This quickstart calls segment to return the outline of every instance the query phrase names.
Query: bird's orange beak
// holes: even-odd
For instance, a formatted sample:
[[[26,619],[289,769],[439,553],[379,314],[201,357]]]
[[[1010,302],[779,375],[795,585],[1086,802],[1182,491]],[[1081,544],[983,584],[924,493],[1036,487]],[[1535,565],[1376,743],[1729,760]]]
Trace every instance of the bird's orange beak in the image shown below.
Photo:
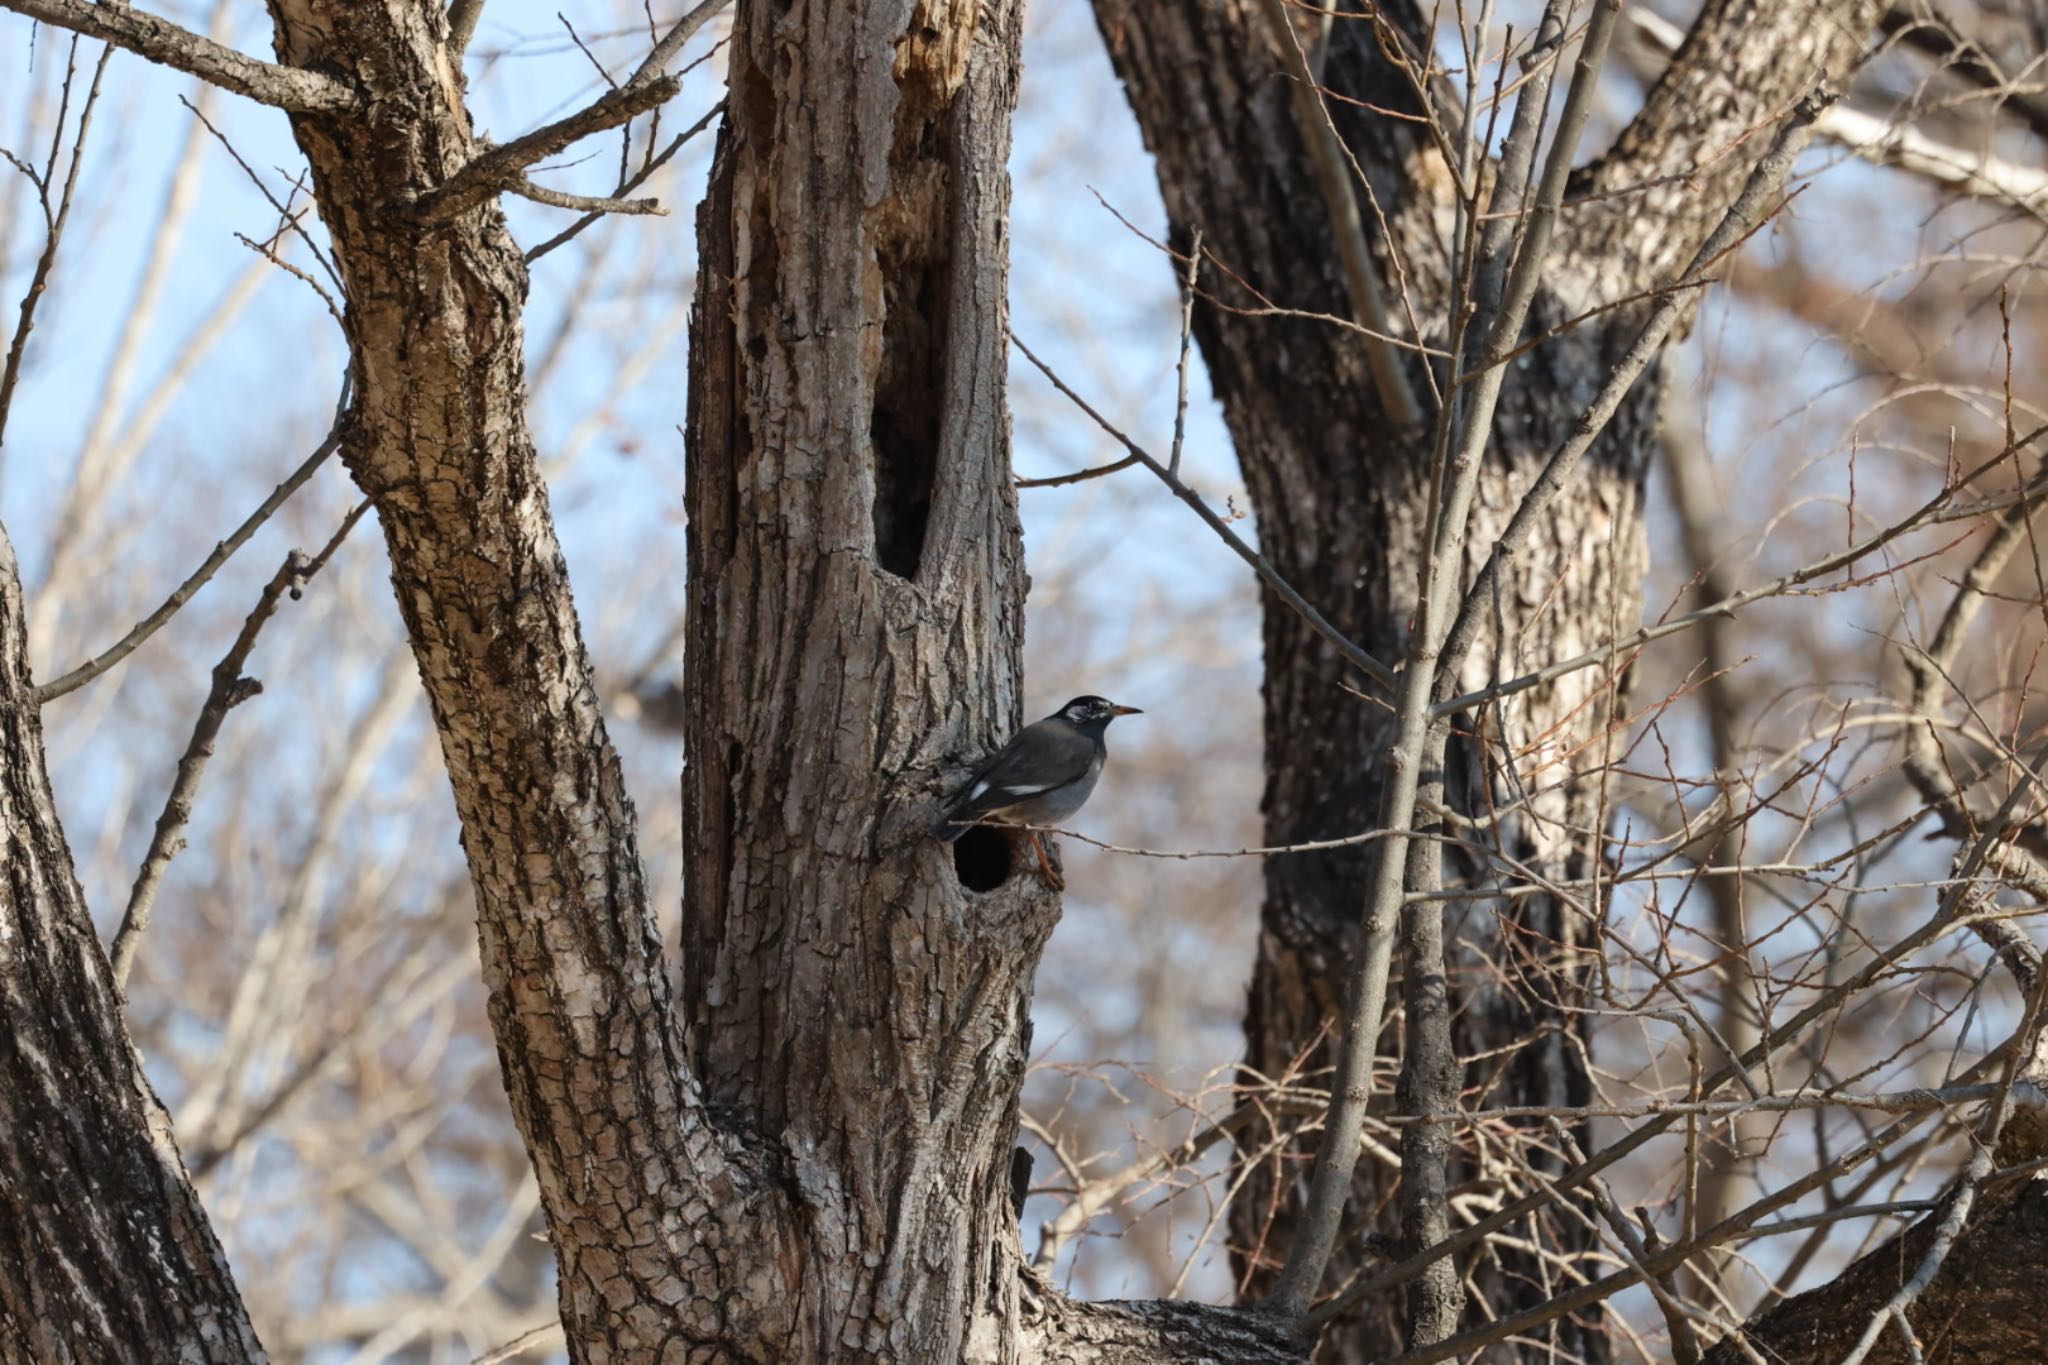
[[[1117,716],[1143,714],[1140,708],[1118,705],[1112,708],[1112,714]]]

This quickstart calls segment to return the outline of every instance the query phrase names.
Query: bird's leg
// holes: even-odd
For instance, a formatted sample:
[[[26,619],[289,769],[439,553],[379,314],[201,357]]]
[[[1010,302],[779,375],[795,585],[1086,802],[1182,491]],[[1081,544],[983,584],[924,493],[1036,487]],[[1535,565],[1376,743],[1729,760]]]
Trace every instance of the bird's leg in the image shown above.
[[[1065,890],[1064,876],[1056,871],[1038,832],[1032,831],[1029,835],[1031,844],[1037,856],[1043,877],[1047,885],[1056,890]]]

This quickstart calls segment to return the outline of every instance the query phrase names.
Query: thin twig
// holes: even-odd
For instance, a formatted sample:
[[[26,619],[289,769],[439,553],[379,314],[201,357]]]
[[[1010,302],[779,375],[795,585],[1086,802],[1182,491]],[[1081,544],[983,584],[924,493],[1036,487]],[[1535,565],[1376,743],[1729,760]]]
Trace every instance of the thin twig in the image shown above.
[[[540,185],[523,176],[504,186],[507,191],[519,197],[548,206],[597,214],[616,214],[666,216],[667,211],[656,198],[630,199],[572,194]]]
[[[1703,1355],[1697,1331],[1672,1286],[1670,1273],[1652,1274],[1646,1264],[1651,1254],[1636,1229],[1628,1223],[1605,1180],[1595,1177],[1587,1186],[1595,1207],[1621,1247],[1626,1261],[1648,1286],[1666,1322],[1675,1365],[1699,1365]],[[1584,1163],[1585,1154],[1563,1122],[1552,1118],[1547,1125],[1554,1139],[1574,1162]]]
[[[529,1352],[553,1346],[564,1331],[561,1321],[551,1321],[539,1325],[473,1359],[470,1365],[501,1365]]]
[[[1127,456],[1119,460],[1065,474],[1035,478],[1015,480],[1014,486],[1020,489],[1057,487],[1066,486],[1112,475],[1139,464],[1138,456]]]
[[[521,180],[529,167],[586,137],[621,125],[678,95],[682,82],[668,75],[610,90],[584,108],[557,121],[480,154],[436,187],[413,200],[411,214],[422,225],[446,223]]]
[[[1762,1216],[1792,1204],[1872,1158],[1908,1135],[1928,1114],[1946,1111],[1931,1110],[1899,1119],[1844,1156],[1795,1179],[1689,1241],[1666,1248],[1643,1262],[1642,1270],[1652,1275],[1670,1272],[1704,1250],[1742,1236]],[[1543,1303],[1421,1350],[1395,1356],[1387,1365],[1425,1365],[1462,1356],[1605,1300],[1640,1280],[1638,1269],[1630,1267],[1564,1292]],[[1986,1058],[1965,1074],[1965,1080],[1988,1072],[1996,1059]],[[1551,1180],[1548,1198],[1562,1192],[1564,1177]],[[1492,1222],[1495,1214],[1474,1227]],[[1320,1321],[1327,1307],[1315,1316]],[[1357,1292],[1356,1285],[1344,1297]]]
[[[299,487],[337,450],[342,442],[349,399],[349,386],[345,383],[333,425],[314,452],[285,478],[227,539],[219,542],[203,562],[153,611],[104,652],[36,689],[35,700],[39,707],[86,685],[120,663],[159,630],[189,601]]]
[[[410,208],[416,220],[429,225],[447,222],[495,194],[513,188],[530,166],[587,136],[619,126],[673,98],[681,89],[680,77],[667,75],[664,68],[689,39],[725,6],[728,0],[704,0],[677,22],[624,84],[612,89],[581,110],[478,155],[441,184],[416,199]]]
[[[37,185],[45,222],[45,241],[19,305],[17,325],[0,374],[0,457],[4,457],[5,434],[29,336],[34,327],[37,307],[46,292],[69,217],[93,115],[112,47],[102,48],[81,112],[63,188],[53,212],[50,200],[50,183],[64,132],[65,117],[76,67],[77,39],[72,41],[58,115],[54,124],[48,169],[40,176],[17,162],[17,168]]]
[[[655,46],[627,82],[628,86],[654,80],[687,42],[728,4],[731,0],[701,0],[698,4],[681,18]]]
[[[1198,225],[1193,231],[1183,283],[1179,350],[1177,364],[1177,394],[1174,426],[1167,471],[1177,477],[1182,459],[1188,403],[1189,358],[1192,336],[1192,320],[1197,291],[1199,269],[1202,252],[1202,232]]]
[[[353,508],[319,554],[310,560],[293,549],[264,587],[233,643],[213,670],[211,688],[198,716],[130,894],[121,923],[113,941],[111,956],[117,988],[125,991],[158,892],[171,863],[185,845],[183,833],[193,814],[193,801],[228,712],[263,691],[261,682],[242,674],[262,630],[287,592],[296,600],[308,582],[323,568],[370,506],[367,498]]]
[[[620,182],[614,191],[614,196],[626,194],[643,183],[665,164],[688,142],[711,123],[726,107],[722,100],[705,113],[696,123],[672,140],[658,155],[653,157],[633,176]],[[606,215],[601,212],[590,212],[553,237],[528,250],[523,258],[529,264],[568,242]]]
[[[1861,1365],[1887,1324],[1893,1324],[1912,1341],[1908,1312],[1935,1277],[1967,1223],[1979,1189],[1992,1172],[2001,1134],[2014,1107],[2014,1085],[2023,1070],[2038,1055],[2041,1039],[2044,993],[2048,993],[2048,973],[2041,973],[2033,983],[2015,1045],[2006,1055],[1994,1105],[1984,1117],[1968,1166],[1948,1196],[1949,1204],[1913,1274],[1892,1294],[1883,1308],[1869,1321],[1855,1346],[1843,1358],[1839,1365]]]
[[[1805,1033],[1808,1027],[1885,975],[1893,966],[1956,926],[1975,895],[1983,894],[1974,881],[2027,787],[2016,783],[1997,813],[1960,859],[1953,880],[1930,918],[1850,976],[1823,991],[1791,1019],[1773,1028],[1733,1066],[1720,1067],[1702,1083],[1701,1094],[1709,1094]],[[1309,1316],[1306,1325],[1311,1331],[1355,1308],[1358,1303],[1405,1282],[1426,1265],[1478,1243],[1549,1202],[1550,1195],[1539,1193],[1513,1199],[1446,1239],[1372,1275],[1363,1276]],[[1557,1192],[1569,1191],[1648,1144],[1676,1121],[1676,1114],[1650,1119],[1588,1160],[1550,1180]],[[2027,766],[2035,771],[2048,761],[2048,742],[2032,753]],[[1968,1084],[1982,1069],[1982,1063],[1958,1079]],[[1467,1349],[1461,1336],[1444,1345]],[[1534,1318],[1536,1322],[1548,1321],[1551,1315]]]
[[[1965,519],[2034,501],[2048,493],[2048,476],[2038,476],[2021,491],[1959,510],[1943,511],[1954,492],[2048,434],[2047,423],[2010,444],[1953,485],[1945,487],[1912,515],[1842,551],[1697,610],[1639,630],[1597,648],[1488,687],[1436,702],[1432,714],[1447,717],[1602,663],[1656,641],[1690,629],[1713,617],[1726,617],[1755,602],[1782,595],[1861,560],[1919,527],[1943,521]]]
[[[1350,662],[1380,685],[1391,687],[1395,675],[1385,665],[1346,638],[1280,576],[1265,558],[1250,548],[1207,503],[1164,464],[1122,432],[1075,391],[1012,331],[1011,341],[1056,389],[1125,449],[1131,457],[1155,474],[1177,497],[1192,508],[1265,583]]]

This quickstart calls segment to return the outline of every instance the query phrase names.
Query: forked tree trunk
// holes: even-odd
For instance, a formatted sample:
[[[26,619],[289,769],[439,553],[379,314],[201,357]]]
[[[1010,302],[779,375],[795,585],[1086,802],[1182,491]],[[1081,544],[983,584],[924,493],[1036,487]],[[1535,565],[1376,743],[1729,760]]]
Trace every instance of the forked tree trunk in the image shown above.
[[[1404,657],[1420,570],[1429,435],[1389,426],[1356,336],[1317,321],[1248,317],[1200,305],[1195,331],[1238,452],[1265,550],[1281,574],[1350,638],[1384,660]],[[1291,62],[1261,0],[1095,0],[1096,15],[1156,163],[1175,243],[1184,249],[1198,228],[1210,256],[1202,275],[1220,301],[1350,315],[1337,244],[1291,108]],[[1724,211],[1762,146],[1730,147],[1775,120],[1808,88],[1849,70],[1880,7],[1869,0],[1711,0],[1684,51],[1615,147],[1577,177],[1529,327],[1531,335],[1671,278]],[[1529,896],[1456,905],[1446,926],[1456,1051],[1464,1060],[1465,1107],[1579,1105],[1588,1099],[1584,1018],[1559,1007],[1578,1002],[1601,939],[1591,907]],[[1516,565],[1465,681],[1477,685],[1591,648],[1638,625],[1643,572],[1642,485],[1653,447],[1658,389],[1654,373],[1632,394]],[[1340,658],[1270,592],[1264,597],[1266,844],[1354,835],[1373,826],[1388,736],[1381,708],[1352,694]],[[1324,75],[1331,113],[1388,219],[1399,266],[1374,242],[1390,290],[1405,282],[1427,342],[1445,345],[1452,179],[1418,125],[1415,91],[1384,57],[1372,25],[1358,14],[1331,23]],[[1343,960],[1362,912],[1371,851],[1357,848],[1271,859],[1246,1022],[1248,1068],[1265,1078],[1330,1064],[1321,1033],[1342,1003]],[[1492,804],[1531,797],[1525,809],[1494,820],[1481,783],[1466,779],[1467,813],[1488,820],[1487,842],[1551,880],[1585,878],[1596,860],[1600,789],[1588,775],[1619,750],[1620,688],[1592,669],[1515,699],[1503,720],[1522,785],[1493,778]],[[1621,307],[1548,342],[1515,364],[1477,496],[1467,576],[1478,567],[1533,476],[1632,337],[1642,311]],[[1299,1144],[1250,1171],[1231,1224],[1243,1295],[1262,1295],[1290,1244],[1310,1146]],[[1535,1253],[1497,1245],[1459,1269],[1494,1315],[1543,1301],[1562,1287],[1551,1253],[1570,1257],[1591,1246],[1585,1227],[1568,1216],[1512,1228]],[[1355,1213],[1328,1287],[1398,1249],[1394,1171],[1367,1158],[1354,1184]],[[1395,1354],[1404,1340],[1404,1305],[1389,1294],[1326,1335],[1318,1360],[1360,1362]],[[1562,1320],[1548,1344],[1588,1360],[1605,1354],[1598,1322]],[[1393,0],[1372,7],[1420,51],[1432,50],[1422,5]],[[1389,1073],[1400,1050],[1398,1020],[1383,1046]],[[1468,1160],[1453,1167],[1453,1186],[1478,1174]]]

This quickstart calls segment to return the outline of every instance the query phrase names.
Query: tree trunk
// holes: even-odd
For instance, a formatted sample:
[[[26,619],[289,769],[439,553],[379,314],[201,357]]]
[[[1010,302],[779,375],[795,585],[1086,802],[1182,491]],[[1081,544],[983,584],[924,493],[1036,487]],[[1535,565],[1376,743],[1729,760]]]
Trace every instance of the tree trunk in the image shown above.
[[[725,125],[700,226],[702,269],[692,335],[684,996],[690,1055],[711,1101],[778,1147],[806,1239],[792,1273],[804,1290],[789,1359],[975,1361],[1287,1357],[1293,1353],[1250,1319],[1164,1306],[1118,1309],[1061,1302],[1023,1269],[1010,1192],[1033,974],[1060,903],[1006,835],[974,830],[950,848],[927,838],[936,801],[1020,721],[1023,563],[1005,409],[1007,157],[1018,67],[1020,4],[929,3],[741,8]]]
[[[12,544],[0,529],[0,1361],[10,1365],[96,1365],[100,1362],[257,1362],[265,1359],[217,1241],[184,1169],[164,1111],[142,1070],[123,1023],[111,968],[85,905],[49,788],[38,707],[27,663],[25,612]]]
[[[1017,5],[742,6],[713,181],[700,220],[700,289],[693,322],[688,468],[689,557],[684,984],[689,1056],[713,1101],[778,1148],[806,1240],[790,1270],[801,1291],[791,1359],[951,1359],[1019,1312],[1010,1177],[1033,972],[1059,903],[995,835],[963,840],[954,852],[926,838],[933,802],[950,778],[1019,720],[1023,577],[1002,386],[1008,134],[1017,72]]]
[[[1264,550],[1280,573],[1348,637],[1384,660],[1404,657],[1420,567],[1429,435],[1393,428],[1382,412],[1359,338],[1333,325],[1200,308],[1195,329],[1243,467]],[[1336,242],[1291,109],[1291,60],[1258,0],[1095,1],[1097,18],[1157,165],[1174,241],[1184,249],[1196,230],[1219,268],[1205,271],[1220,301],[1350,315]],[[1815,0],[1795,5],[1713,0],[1664,79],[1613,148],[1577,175],[1528,329],[1531,336],[1673,277],[1730,203],[1760,148],[1727,149],[1854,62],[1880,7],[1869,0]],[[1581,1105],[1588,1099],[1584,1018],[1559,1008],[1579,999],[1600,941],[1596,909],[1527,896],[1455,904],[1445,927],[1454,1029],[1468,1107]],[[1497,608],[1503,631],[1474,651],[1465,682],[1476,685],[1594,647],[1638,624],[1643,571],[1642,486],[1655,439],[1658,382],[1638,385],[1516,566]],[[1350,694],[1340,659],[1272,593],[1264,596],[1266,844],[1352,836],[1373,826],[1384,757],[1383,710]],[[1326,101],[1392,232],[1374,243],[1383,278],[1407,290],[1426,342],[1444,345],[1453,180],[1417,124],[1370,112],[1420,113],[1411,85],[1384,57],[1371,23],[1342,18],[1330,26],[1323,82],[1343,98]],[[1551,879],[1585,878],[1598,860],[1599,769],[1621,711],[1617,680],[1589,670],[1518,697],[1500,721],[1518,776],[1466,781],[1469,813],[1489,820],[1488,843]],[[1246,1018],[1248,1070],[1269,1077],[1330,1064],[1319,1038],[1337,1009],[1372,852],[1351,848],[1269,859],[1260,941]],[[1517,363],[1502,400],[1476,501],[1466,576],[1484,559],[1533,476],[1632,337],[1642,310],[1624,306],[1543,344]],[[1248,1299],[1263,1294],[1290,1242],[1312,1136],[1252,1170],[1233,1212],[1234,1247]],[[1556,1262],[1591,1248],[1589,1232],[1568,1217],[1517,1226],[1526,1250],[1496,1243],[1459,1270],[1491,1315],[1542,1302],[1558,1290]],[[1396,1247],[1394,1173],[1368,1159],[1354,1181],[1355,1216],[1332,1285]],[[1404,1314],[1390,1296],[1327,1333],[1317,1359],[1360,1363],[1399,1351]],[[1586,1359],[1606,1353],[1597,1322],[1560,1321],[1551,1344]],[[1373,6],[1420,51],[1432,48],[1418,5]],[[1467,1150],[1450,1181],[1488,1191]],[[1525,810],[1491,820],[1492,803],[1531,797]]]

